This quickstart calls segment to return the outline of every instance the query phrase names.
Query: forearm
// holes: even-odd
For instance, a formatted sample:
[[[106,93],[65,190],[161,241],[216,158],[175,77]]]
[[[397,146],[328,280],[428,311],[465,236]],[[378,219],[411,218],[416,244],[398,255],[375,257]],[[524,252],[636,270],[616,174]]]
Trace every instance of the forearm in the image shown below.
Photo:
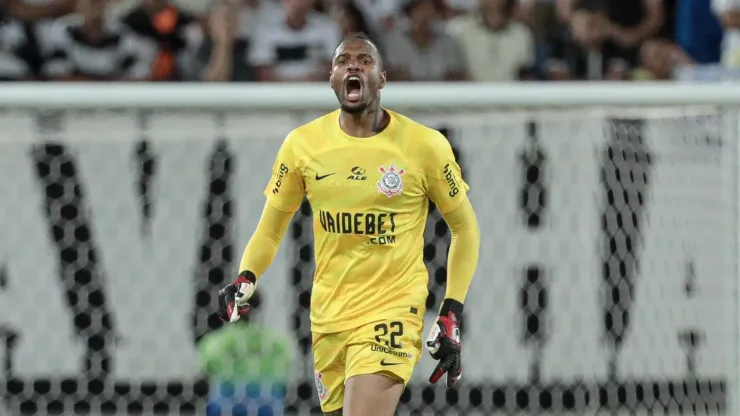
[[[445,315],[448,310],[461,309],[471,284],[478,260],[480,244],[480,232],[476,216],[470,201],[466,198],[459,206],[443,216],[451,231],[451,244],[449,250],[447,266],[447,287],[441,313]]]
[[[204,75],[205,81],[216,82],[223,82],[231,80],[233,42],[229,40],[226,41],[214,41],[212,55]]]
[[[241,273],[247,272],[252,274],[256,280],[261,276],[273,261],[279,249],[280,243],[286,232],[290,224],[293,214],[279,210],[268,203],[266,203],[261,217],[257,227],[246,247],[240,262],[239,271]]]

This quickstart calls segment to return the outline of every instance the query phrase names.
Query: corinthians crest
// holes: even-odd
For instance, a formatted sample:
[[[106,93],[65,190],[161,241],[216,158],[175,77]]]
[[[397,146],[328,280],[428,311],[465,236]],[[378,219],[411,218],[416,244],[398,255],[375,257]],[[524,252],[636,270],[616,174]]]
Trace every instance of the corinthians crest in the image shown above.
[[[401,176],[405,173],[404,169],[397,170],[395,165],[391,164],[387,170],[384,166],[378,167],[382,175],[377,184],[378,191],[389,197],[400,195],[403,189],[403,184]]]
[[[325,401],[328,396],[328,391],[323,381],[323,376],[324,375],[317,371],[315,373],[315,383],[319,397],[320,401]]]

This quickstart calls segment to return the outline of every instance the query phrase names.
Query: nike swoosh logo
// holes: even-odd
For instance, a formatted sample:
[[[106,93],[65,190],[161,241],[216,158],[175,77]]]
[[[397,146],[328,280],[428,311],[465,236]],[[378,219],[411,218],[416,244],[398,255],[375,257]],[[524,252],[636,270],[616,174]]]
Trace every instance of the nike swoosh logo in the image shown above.
[[[384,360],[381,360],[380,365],[383,366],[390,366],[399,365],[403,363],[389,363]]]
[[[315,180],[319,181],[330,176],[335,175],[335,173],[331,173],[326,175],[320,176],[319,177],[318,172],[315,177]]]

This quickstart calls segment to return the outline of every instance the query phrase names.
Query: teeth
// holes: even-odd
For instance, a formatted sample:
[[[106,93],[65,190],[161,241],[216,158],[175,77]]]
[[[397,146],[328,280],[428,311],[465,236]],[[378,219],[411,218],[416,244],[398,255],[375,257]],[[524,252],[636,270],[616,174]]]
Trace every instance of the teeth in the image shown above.
[[[350,76],[346,79],[349,81],[353,80],[360,81],[360,77],[358,76],[357,76],[354,75]]]

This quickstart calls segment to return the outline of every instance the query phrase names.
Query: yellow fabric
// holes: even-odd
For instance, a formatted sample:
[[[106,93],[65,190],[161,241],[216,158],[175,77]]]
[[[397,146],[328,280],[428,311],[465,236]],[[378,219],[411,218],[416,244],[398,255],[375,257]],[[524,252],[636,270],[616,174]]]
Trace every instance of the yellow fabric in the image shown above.
[[[293,212],[299,208],[304,196],[310,201],[313,211],[316,268],[311,301],[312,331],[320,333],[335,333],[358,327],[365,324],[401,316],[413,308],[423,315],[427,294],[428,271],[423,261],[423,238],[430,199],[444,215],[456,209],[466,198],[468,186],[463,180],[447,139],[437,132],[390,110],[391,121],[384,131],[370,138],[355,138],[347,135],[339,128],[339,114],[338,110],[291,131],[282,145],[273,169],[272,178],[265,191],[269,204],[282,211]]]
[[[261,218],[255,231],[245,249],[240,264],[239,271],[252,271],[258,279],[273,261],[278,251],[280,243],[287,230],[294,213],[282,211],[275,208],[266,202]]]
[[[455,210],[443,215],[451,231],[451,243],[448,256],[447,269],[448,277],[445,298],[456,300],[463,304],[470,287],[478,262],[480,242],[480,232],[474,210],[469,200],[466,198]]]
[[[407,312],[406,316],[392,321],[371,322],[357,328],[333,334],[313,334],[312,348],[315,364],[315,382],[322,409],[325,413],[337,410],[343,406],[345,381],[350,377],[366,374],[385,374],[405,384],[411,379],[414,368],[422,354],[422,333],[423,319],[421,315],[415,315]]]

